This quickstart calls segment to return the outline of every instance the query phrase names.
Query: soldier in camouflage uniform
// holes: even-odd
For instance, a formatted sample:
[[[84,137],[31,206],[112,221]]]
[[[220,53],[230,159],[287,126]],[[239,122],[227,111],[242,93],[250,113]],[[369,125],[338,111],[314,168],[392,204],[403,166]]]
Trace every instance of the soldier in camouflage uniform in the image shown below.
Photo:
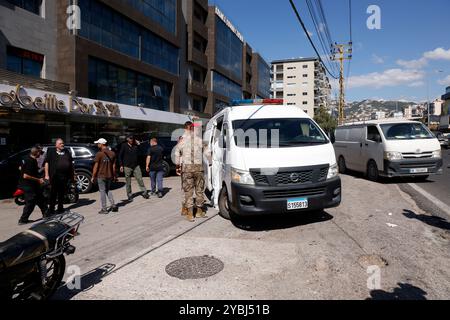
[[[178,174],[181,174],[182,180],[182,186],[184,193],[184,205],[187,211],[185,216],[188,221],[194,221],[194,190],[195,192],[195,207],[197,208],[196,217],[201,218],[206,218],[206,213],[203,208],[205,201],[205,196],[204,192],[205,186],[205,182],[203,172],[203,155],[207,153],[207,147],[203,144],[201,128],[200,126],[194,126],[192,122],[186,122],[185,127],[185,132],[182,139],[177,145],[175,151],[175,157]]]

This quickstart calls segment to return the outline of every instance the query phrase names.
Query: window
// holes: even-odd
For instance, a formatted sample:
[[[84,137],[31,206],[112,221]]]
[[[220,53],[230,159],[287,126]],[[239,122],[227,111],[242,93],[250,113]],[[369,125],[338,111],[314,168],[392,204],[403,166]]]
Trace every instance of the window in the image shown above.
[[[134,58],[139,59],[149,64],[174,74],[178,74],[179,52],[178,48],[150,31],[137,24],[133,21],[96,0],[79,0],[78,4],[81,10],[81,28],[79,34],[80,36]],[[134,3],[142,3],[142,10],[145,10],[144,2],[148,4],[151,1],[135,0]],[[156,3],[161,2],[161,0],[156,0],[151,3]],[[162,5],[160,9],[165,8]]]
[[[176,32],[176,0],[126,0],[125,2],[152,20],[160,25],[165,29],[173,34],[177,33]]]
[[[193,110],[200,112],[203,112],[204,108],[203,107],[203,101],[199,99],[193,99]]]
[[[198,82],[203,82],[202,72],[197,69],[194,69],[193,72],[193,80],[197,81]]]
[[[276,92],[276,98],[279,99],[283,98],[283,92]]]
[[[229,98],[230,99],[242,99],[242,90],[241,86],[240,86],[231,80],[224,76],[216,72],[213,72],[213,92],[217,93]]]
[[[295,103],[287,103],[287,105],[295,105]]]
[[[230,72],[239,79],[242,78],[242,70],[243,44],[240,40],[220,18],[216,17],[216,63]]]
[[[169,111],[169,102],[172,88],[171,84],[147,75],[141,74],[115,65],[102,60],[90,57],[89,60],[89,80],[88,84],[89,98],[131,105],[143,104],[145,108],[148,108],[165,111]]]
[[[427,139],[431,139],[435,138],[433,134],[421,123],[393,123],[391,124],[386,124],[380,125],[386,139],[389,140],[404,140]]]
[[[308,74],[303,74],[303,77],[308,77]]]
[[[92,156],[91,152],[86,148],[84,148],[76,147],[72,148],[74,153],[74,158],[84,158]]]
[[[258,60],[258,86],[257,90],[261,96],[262,95],[265,99],[270,97],[270,90],[271,86],[270,79],[270,71],[269,64],[268,66],[262,58]]]
[[[308,113],[308,110],[304,110],[305,113]]]
[[[305,69],[308,68],[308,65],[303,65],[304,70]]]
[[[42,0],[6,0],[16,6],[24,9],[37,15],[40,15],[40,7],[41,9]]]
[[[194,37],[193,44],[194,48],[198,50],[203,53],[204,53],[207,45],[205,40],[199,35],[196,33],[194,33]]]
[[[243,148],[278,148],[291,147],[308,146],[318,144],[326,144],[328,140],[315,123],[311,119],[303,118],[274,118],[272,119],[252,119],[234,120],[232,124],[234,131],[233,136],[236,146]],[[276,144],[272,145],[272,140],[278,140]]]
[[[367,129],[367,140],[373,141],[376,142],[381,141],[381,136],[376,126],[368,126]]]
[[[296,94],[287,94],[288,97],[296,96]]]
[[[8,46],[7,49],[7,70],[18,73],[35,77],[41,77],[41,75],[44,59],[43,55],[26,50],[14,47]]]
[[[290,70],[294,70],[297,68],[295,67],[289,67],[286,69]]]
[[[297,77],[295,76],[289,76],[286,78],[290,79],[294,79]]]
[[[303,92],[303,96],[307,96],[309,94],[307,92]]]
[[[308,104],[307,101],[303,101],[302,103],[303,105],[307,105]]]

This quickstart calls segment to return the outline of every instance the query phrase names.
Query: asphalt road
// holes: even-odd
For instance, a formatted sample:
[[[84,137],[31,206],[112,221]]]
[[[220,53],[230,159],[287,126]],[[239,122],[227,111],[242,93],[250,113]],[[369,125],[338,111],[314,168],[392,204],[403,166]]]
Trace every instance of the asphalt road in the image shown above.
[[[81,275],[81,288],[61,287],[53,299],[311,299],[450,299],[450,227],[448,221],[436,218],[420,208],[411,196],[401,191],[397,183],[374,183],[355,175],[342,175],[343,187],[343,201],[340,207],[318,212],[269,217],[231,222],[219,217],[214,209],[209,211],[209,219],[198,219],[194,224],[183,220],[179,213],[181,196],[179,178],[175,177],[165,180],[169,193],[162,199],[153,198],[147,201],[138,196],[133,203],[121,202],[119,214],[99,215],[98,193],[84,196],[74,210],[85,215],[86,221],[80,226],[80,234],[73,243],[77,248],[75,254],[67,258],[67,266],[79,268]],[[169,275],[168,266],[179,259],[205,256],[214,257],[221,267],[214,275],[204,278],[182,280]],[[0,242],[26,227],[16,225],[21,210],[11,201],[0,201]],[[212,267],[208,265],[197,265],[179,272],[207,272]],[[124,187],[113,190],[117,201],[125,198]],[[40,218],[37,211],[31,218]],[[71,274],[67,268],[65,279]]]
[[[448,167],[450,164],[450,150],[442,149],[443,158],[444,162],[443,167],[443,171],[444,171],[442,175],[438,175],[430,176],[429,181],[421,182],[416,182],[414,183],[450,207],[450,170]]]

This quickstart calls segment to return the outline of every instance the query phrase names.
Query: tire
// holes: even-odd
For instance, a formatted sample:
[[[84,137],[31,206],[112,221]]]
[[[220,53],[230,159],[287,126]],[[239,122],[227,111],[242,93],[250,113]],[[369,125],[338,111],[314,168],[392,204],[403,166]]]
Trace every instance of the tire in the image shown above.
[[[366,174],[368,179],[375,182],[378,181],[379,177],[378,167],[377,166],[375,161],[374,160],[370,160],[367,166],[367,172]]]
[[[339,173],[344,174],[347,170],[345,161],[344,157],[340,156],[338,160],[338,167]]]
[[[219,209],[219,213],[224,219],[231,220],[233,215],[231,210],[229,206],[229,202],[227,188],[224,186],[221,190],[218,201]]]
[[[47,268],[52,262],[54,266],[53,273],[47,276],[47,282],[45,286],[41,288],[39,294],[42,296],[43,300],[49,299],[56,291],[61,283],[62,280],[65,273],[65,268],[66,264],[64,255],[62,253],[61,255],[47,261]]]
[[[163,161],[164,173],[164,177],[169,177],[171,172],[169,163],[168,163],[165,161]]]
[[[23,195],[15,198],[15,203],[19,206],[24,206],[25,204],[25,200]]]
[[[77,193],[68,193],[66,197],[67,199],[67,203],[70,204],[74,204],[78,202],[79,198],[79,194]]]
[[[85,171],[79,171],[77,172],[76,173],[76,182],[81,194],[85,194],[90,192],[92,189],[93,185],[91,181],[91,174]]]

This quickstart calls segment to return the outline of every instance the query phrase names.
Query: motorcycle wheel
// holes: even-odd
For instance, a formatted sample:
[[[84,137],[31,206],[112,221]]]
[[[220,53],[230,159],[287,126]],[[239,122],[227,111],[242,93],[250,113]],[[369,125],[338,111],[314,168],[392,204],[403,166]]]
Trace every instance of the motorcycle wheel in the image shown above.
[[[18,206],[22,206],[25,205],[25,200],[23,195],[22,195],[20,196],[19,196],[15,198],[15,202]]]
[[[65,271],[66,264],[64,254],[61,255],[47,261],[47,272],[46,281],[45,285],[40,287],[40,288],[36,294],[38,296],[43,300],[47,300],[55,293],[62,281]]]

